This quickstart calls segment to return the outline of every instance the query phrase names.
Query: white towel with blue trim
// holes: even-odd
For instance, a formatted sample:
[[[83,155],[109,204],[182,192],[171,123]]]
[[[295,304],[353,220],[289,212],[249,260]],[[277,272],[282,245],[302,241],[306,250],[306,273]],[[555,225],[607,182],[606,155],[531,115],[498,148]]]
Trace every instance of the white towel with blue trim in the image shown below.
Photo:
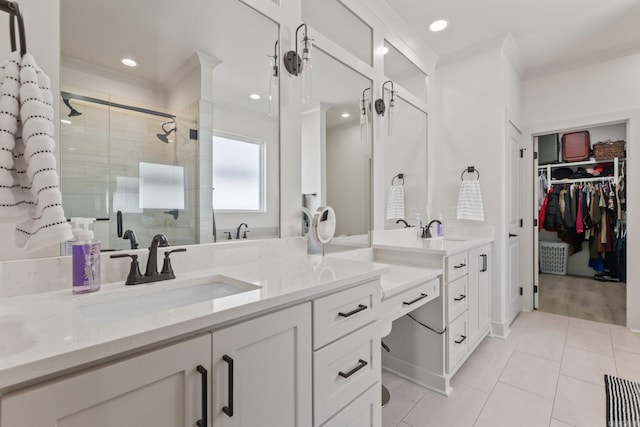
[[[389,190],[386,219],[389,220],[398,219],[402,219],[405,217],[404,194],[404,187],[401,185],[392,185]]]
[[[484,221],[484,209],[483,202],[479,180],[463,180],[459,192],[457,212],[457,219]]]
[[[0,185],[4,191],[7,185],[12,192],[4,192],[0,194],[1,213],[4,220],[18,221],[16,225],[15,238],[16,246],[26,251],[56,245],[73,238],[70,227],[64,215],[54,152],[53,96],[50,90],[50,79],[37,65],[31,54],[26,54],[21,58],[19,52],[12,52],[8,61],[3,68],[0,105],[4,107],[6,102],[10,109],[0,120],[0,133],[14,136],[4,135],[0,147]],[[16,77],[16,70],[20,71]]]

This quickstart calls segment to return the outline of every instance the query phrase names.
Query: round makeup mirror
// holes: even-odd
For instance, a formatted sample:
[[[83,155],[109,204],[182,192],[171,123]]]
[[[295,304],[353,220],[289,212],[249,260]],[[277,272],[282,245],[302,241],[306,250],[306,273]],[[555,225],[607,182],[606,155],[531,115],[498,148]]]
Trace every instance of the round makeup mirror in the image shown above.
[[[330,242],[333,238],[336,230],[336,217],[333,208],[326,206],[327,207],[320,206],[315,212],[313,216],[312,227],[312,234],[317,243],[321,246],[323,256],[324,254],[324,246]]]

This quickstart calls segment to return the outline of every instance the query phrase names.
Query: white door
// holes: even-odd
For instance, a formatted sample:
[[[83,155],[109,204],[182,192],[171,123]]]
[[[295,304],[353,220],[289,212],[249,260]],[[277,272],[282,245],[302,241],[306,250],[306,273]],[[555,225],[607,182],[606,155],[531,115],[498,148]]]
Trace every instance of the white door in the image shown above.
[[[212,427],[310,427],[312,422],[311,395],[312,386],[311,373],[311,303],[306,303],[247,321],[212,333],[212,373],[213,377],[212,392]]]
[[[202,406],[203,391],[210,392],[211,335],[207,334],[197,338],[67,377],[47,382],[2,398],[0,410],[0,426],[5,427],[126,427],[151,426],[158,427],[193,426],[205,416]]]
[[[508,148],[506,185],[507,219],[508,228],[506,273],[507,283],[506,294],[507,298],[506,323],[510,324],[521,310],[522,306],[522,299],[520,293],[521,285],[519,265],[520,261],[520,244],[519,235],[522,231],[520,209],[520,189],[521,132],[508,120],[507,127]]]

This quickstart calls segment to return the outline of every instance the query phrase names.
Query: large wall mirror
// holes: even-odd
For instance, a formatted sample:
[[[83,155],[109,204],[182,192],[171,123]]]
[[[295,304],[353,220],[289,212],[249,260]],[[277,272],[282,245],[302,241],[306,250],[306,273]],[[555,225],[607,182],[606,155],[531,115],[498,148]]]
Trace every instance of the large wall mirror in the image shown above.
[[[312,56],[313,68],[311,103],[303,105],[302,126],[302,199],[303,207],[313,213],[318,206],[330,206],[334,209],[336,218],[336,236],[327,247],[328,252],[369,246],[369,233],[371,229],[371,164],[372,154],[370,110],[366,107],[364,116],[359,105],[363,95],[370,100],[371,81],[319,49],[315,49]]]
[[[128,249],[132,242],[118,237],[118,219],[122,219],[122,230],[132,229],[141,247],[146,247],[154,234],[164,233],[173,245],[279,236],[279,118],[278,79],[273,77],[273,57],[278,48],[279,25],[237,0],[194,0],[188,3],[160,0],[151,3],[120,0],[61,0],[61,185],[66,216],[97,217],[96,237],[105,249]]]
[[[386,192],[387,207],[385,229],[397,228],[405,226],[402,220],[411,225],[415,224],[416,215],[420,215],[422,219],[426,219],[428,198],[427,149],[427,114],[399,96],[395,100],[395,110],[387,124],[388,134],[385,141],[384,158],[385,181],[388,185]],[[390,196],[390,191],[403,193],[403,204],[396,206],[390,206],[396,198]],[[402,173],[402,178],[397,177]]]

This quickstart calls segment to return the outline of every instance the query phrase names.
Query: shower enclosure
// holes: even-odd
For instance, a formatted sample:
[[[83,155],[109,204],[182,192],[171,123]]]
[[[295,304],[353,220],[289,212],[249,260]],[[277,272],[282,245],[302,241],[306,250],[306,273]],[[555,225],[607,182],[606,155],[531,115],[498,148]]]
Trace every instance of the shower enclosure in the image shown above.
[[[133,229],[142,248],[146,246],[154,234],[164,233],[172,245],[197,243],[197,170],[198,154],[197,127],[197,102],[180,112],[170,112],[159,108],[136,105],[131,102],[105,97],[85,96],[63,91],[61,106],[60,174],[64,208],[67,218],[79,216],[97,218],[94,227],[96,238],[101,241],[103,249],[128,249],[131,243],[118,235],[122,230]],[[118,217],[123,220],[119,228]]]

